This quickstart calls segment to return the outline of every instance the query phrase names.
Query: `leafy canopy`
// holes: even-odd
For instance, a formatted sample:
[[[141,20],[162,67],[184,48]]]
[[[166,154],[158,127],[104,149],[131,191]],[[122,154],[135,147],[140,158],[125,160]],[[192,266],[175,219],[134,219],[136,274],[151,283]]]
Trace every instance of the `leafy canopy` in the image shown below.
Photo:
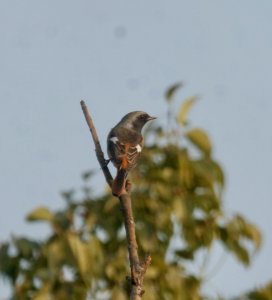
[[[201,292],[201,287],[206,278],[202,270],[193,273],[189,271],[187,262],[193,261],[198,253],[203,252],[208,256],[214,244],[218,243],[230,254],[236,257],[238,262],[248,266],[254,253],[261,246],[261,236],[259,230],[241,215],[228,216],[224,210],[222,199],[225,179],[224,173],[219,163],[214,159],[212,143],[208,135],[203,129],[193,127],[188,120],[188,113],[198,99],[194,96],[184,101],[176,115],[173,112],[174,97],[182,84],[178,83],[169,88],[166,94],[168,109],[166,126],[160,120],[147,129],[145,139],[147,144],[143,152],[138,166],[130,176],[133,183],[132,197],[139,248],[143,253],[151,253],[152,263],[146,272],[144,300],[164,299],[171,300],[182,299],[195,300],[204,298]],[[77,201],[72,191],[63,193],[67,208],[54,213],[45,207],[36,208],[26,217],[29,222],[43,221],[50,225],[51,231],[50,237],[39,242],[23,237],[13,237],[11,241],[1,244],[0,261],[1,275],[10,281],[13,289],[13,299],[27,300],[64,299],[102,299],[127,299],[127,289],[125,277],[129,273],[125,235],[118,200],[112,196],[109,190],[99,197],[92,195],[90,188],[90,182],[92,178],[92,172],[87,172],[82,175],[85,184],[83,198]]]

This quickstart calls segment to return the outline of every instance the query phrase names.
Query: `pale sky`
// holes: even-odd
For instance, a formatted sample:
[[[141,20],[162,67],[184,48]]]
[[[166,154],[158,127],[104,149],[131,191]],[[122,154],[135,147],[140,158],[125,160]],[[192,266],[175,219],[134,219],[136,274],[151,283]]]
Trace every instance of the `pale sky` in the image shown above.
[[[214,278],[205,285],[205,290],[210,294],[221,293],[226,296],[236,295],[272,279],[271,258],[272,241],[271,194],[270,190],[272,141],[271,61],[272,45],[272,2],[268,0],[189,1],[177,0],[170,1],[154,0],[76,1],[2,0],[0,4],[0,131],[1,143],[0,168],[0,197],[1,201],[0,220],[0,240],[5,240],[12,234],[41,237],[48,232],[45,225],[26,224],[23,217],[36,206],[45,205],[53,209],[62,207],[63,203],[59,195],[60,190],[81,187],[80,173],[91,168],[98,168],[89,134],[79,104],[80,99],[85,100],[91,111],[105,149],[107,131],[126,113],[133,110],[143,110],[153,115],[162,116],[166,110],[162,96],[167,86],[180,80],[185,82],[185,88],[178,94],[177,103],[189,95],[199,94],[202,100],[193,108],[190,118],[194,124],[207,129],[214,143],[216,158],[222,163],[227,175],[225,206],[229,213],[240,212],[260,227],[264,235],[263,248],[255,258],[251,268],[246,269],[229,257]],[[0,300],[8,294],[8,289],[0,282]],[[94,185],[103,185],[103,176],[98,174]]]

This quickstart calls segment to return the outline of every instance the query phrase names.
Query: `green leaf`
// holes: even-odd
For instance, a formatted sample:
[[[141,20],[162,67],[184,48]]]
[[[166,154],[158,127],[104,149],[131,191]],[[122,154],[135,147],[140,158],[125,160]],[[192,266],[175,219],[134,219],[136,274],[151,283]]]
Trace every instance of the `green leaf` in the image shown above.
[[[247,223],[246,222],[244,230],[244,234],[247,238],[252,240],[254,243],[257,251],[261,246],[262,242],[262,237],[260,231],[259,232],[258,228],[251,224]]]
[[[123,289],[117,286],[115,286],[112,291],[111,299],[114,300],[125,300],[127,299],[126,295],[123,290]]]
[[[249,300],[268,300],[272,299],[272,282],[269,282],[269,283],[262,287],[256,289],[247,294]]]
[[[14,236],[13,241],[18,251],[18,254],[24,258],[31,258],[34,250],[38,250],[39,248],[39,244],[36,242],[29,240],[25,238],[15,238]]]
[[[34,300],[48,300],[52,299],[52,294],[50,292],[50,286],[51,285],[48,284],[44,285],[41,289],[37,291],[38,292],[34,294],[33,299]]]
[[[16,281],[18,275],[20,271],[20,260],[18,256],[14,256],[12,257],[9,253],[10,248],[10,244],[6,243],[0,245],[0,274],[6,279],[10,280],[10,282],[14,285]]]
[[[62,197],[69,203],[70,202],[71,202],[74,196],[75,191],[72,189],[70,190],[61,192]]]
[[[175,197],[173,200],[173,210],[175,215],[177,219],[181,222],[185,220],[186,220],[188,212],[187,212],[183,202],[181,198],[179,197]]]
[[[174,96],[178,89],[180,89],[183,85],[183,83],[181,82],[177,82],[179,83],[176,83],[171,86],[166,90],[165,97],[167,102],[171,102],[172,101]]]
[[[240,262],[242,262],[245,266],[249,266],[250,262],[250,257],[247,249],[239,244],[237,243],[235,243],[230,249],[232,250],[234,254]]]
[[[215,161],[211,161],[212,166],[213,170],[214,177],[217,182],[223,187],[225,182],[225,178],[224,173],[221,166],[216,162]]]
[[[159,270],[158,266],[152,266],[152,265],[148,267],[148,270],[145,276],[147,276],[144,278],[153,279],[157,278],[160,274],[160,268]]]
[[[222,170],[220,166],[214,161],[209,157],[205,157],[197,160],[192,161],[191,163],[192,171],[193,169],[194,177],[195,181],[199,187],[202,186],[209,187],[214,196],[214,192],[219,199],[222,191],[223,191],[224,179],[224,175]],[[216,191],[214,188],[216,184]]]
[[[79,270],[82,277],[87,284],[90,280],[92,275],[96,272],[98,273],[101,269],[101,264],[103,259],[100,244],[97,238],[91,238],[88,242],[82,241],[76,234],[70,233],[67,236],[68,243],[72,252],[73,256],[76,261]]]
[[[59,212],[55,213],[53,221],[54,226],[55,230],[67,230],[71,224],[73,219],[72,220],[73,216],[71,213],[70,215],[68,211],[61,211],[63,212]]]
[[[211,153],[212,147],[209,137],[205,131],[199,128],[196,128],[191,130],[186,133],[187,138],[201,151],[206,155],[208,155],[208,157]]]
[[[252,240],[251,231],[249,230],[251,227],[248,225],[243,217],[239,215],[235,215],[233,219],[228,222],[224,227],[219,227],[219,235],[221,240],[230,252],[235,255],[238,260],[246,266],[250,264],[251,259],[250,255],[249,250],[246,246],[245,242],[245,238]],[[256,228],[253,226],[252,228]]]
[[[218,200],[212,191],[208,189],[205,189],[205,193],[198,195],[200,194],[193,195],[191,198],[191,202],[192,200],[195,207],[200,209],[208,214],[213,213],[214,213],[219,210],[219,204]]]
[[[175,254],[178,256],[184,259],[193,260],[194,258],[194,251],[190,249],[180,249],[182,250],[177,250],[176,249]]]
[[[85,181],[91,178],[95,173],[95,171],[93,170],[89,170],[84,172],[83,171],[82,178],[84,181]]]
[[[29,221],[52,221],[54,216],[53,215],[49,210],[48,208],[44,207],[41,207],[37,208],[28,214],[26,218],[28,222]]]
[[[178,122],[182,125],[186,125],[187,123],[187,116],[194,103],[196,102],[197,98],[196,96],[191,96],[193,97],[190,97],[183,102],[179,110],[177,118]]]
[[[76,260],[78,264],[79,269],[82,275],[84,276],[86,272],[90,271],[90,252],[88,246],[88,245],[81,241],[77,235],[73,234],[69,234],[67,237],[69,245],[74,257]]]
[[[260,232],[257,227],[252,224],[247,222],[241,215],[238,214],[234,217],[233,222],[239,229],[241,233],[241,238],[243,238],[243,237],[254,243],[255,247],[256,251],[257,250],[260,248],[262,240],[262,237]]]

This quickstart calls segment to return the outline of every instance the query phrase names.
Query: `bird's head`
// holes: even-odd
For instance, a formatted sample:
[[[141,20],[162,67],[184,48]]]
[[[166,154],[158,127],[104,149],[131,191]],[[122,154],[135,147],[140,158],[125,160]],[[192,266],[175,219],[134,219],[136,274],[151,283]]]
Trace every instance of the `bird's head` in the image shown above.
[[[142,129],[145,124],[149,121],[156,119],[156,117],[151,116],[146,113],[147,112],[139,111],[135,111],[129,113],[123,117],[120,123],[121,123],[130,128],[139,132],[141,132]]]

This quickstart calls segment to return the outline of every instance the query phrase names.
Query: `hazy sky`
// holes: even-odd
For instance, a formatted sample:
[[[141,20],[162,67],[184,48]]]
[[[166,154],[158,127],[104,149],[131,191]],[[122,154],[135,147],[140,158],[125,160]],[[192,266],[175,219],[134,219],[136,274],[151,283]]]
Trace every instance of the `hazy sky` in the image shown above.
[[[179,100],[198,93],[202,98],[192,111],[190,119],[197,125],[204,127],[210,134],[214,142],[216,158],[222,163],[227,174],[227,186],[225,196],[225,207],[231,213],[238,211],[260,226],[264,234],[264,243],[261,251],[255,258],[251,269],[245,269],[230,256],[214,278],[206,284],[205,290],[212,294],[220,291],[225,295],[234,295],[272,279],[271,258],[272,240],[271,193],[269,189],[271,177],[272,127],[271,75],[272,31],[272,4],[270,0],[187,1],[177,0],[171,1],[153,0],[77,1],[1,0],[0,5],[0,134],[1,140],[0,171],[0,240],[6,239],[12,234],[28,234],[35,237],[40,237],[47,232],[46,226],[26,224],[23,217],[37,205],[47,205],[53,209],[63,206],[59,191],[81,186],[80,174],[91,167],[99,169],[93,152],[93,148],[79,104],[81,98],[86,101],[93,115],[101,140],[105,141],[108,130],[126,113],[136,109],[144,110],[153,115],[163,116],[165,109],[163,94],[167,86],[181,80],[185,82],[185,88],[177,95]],[[4,297],[8,292],[0,283],[0,298]],[[98,185],[103,183],[102,175],[95,178]]]

